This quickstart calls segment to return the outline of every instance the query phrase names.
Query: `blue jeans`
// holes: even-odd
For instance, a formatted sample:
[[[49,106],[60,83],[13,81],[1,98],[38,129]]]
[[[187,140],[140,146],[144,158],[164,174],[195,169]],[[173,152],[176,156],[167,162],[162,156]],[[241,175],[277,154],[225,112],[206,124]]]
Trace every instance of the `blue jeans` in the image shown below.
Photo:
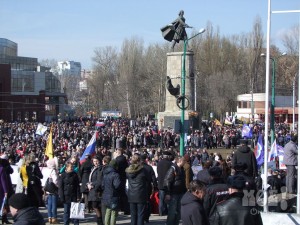
[[[130,207],[131,221],[131,225],[144,225],[144,218],[146,203],[130,203]]]
[[[159,190],[158,194],[159,200],[158,209],[160,217],[161,216],[167,215],[168,214],[168,210],[167,205],[165,202],[166,191],[164,190]]]
[[[64,213],[63,217],[64,221],[64,225],[69,225],[71,218],[70,220],[70,215],[71,203],[64,203]],[[74,224],[75,225],[79,225],[79,220],[77,219],[72,219]]]
[[[181,216],[181,204],[180,206],[181,199],[183,195],[184,194],[172,194],[171,197],[170,201],[168,203],[168,208],[167,225],[179,225],[179,223]]]
[[[160,216],[167,215],[167,205],[164,200],[165,198],[166,193],[165,190],[159,190],[159,214]]]
[[[48,217],[49,218],[57,218],[57,207],[58,195],[56,194],[49,194],[47,200]]]

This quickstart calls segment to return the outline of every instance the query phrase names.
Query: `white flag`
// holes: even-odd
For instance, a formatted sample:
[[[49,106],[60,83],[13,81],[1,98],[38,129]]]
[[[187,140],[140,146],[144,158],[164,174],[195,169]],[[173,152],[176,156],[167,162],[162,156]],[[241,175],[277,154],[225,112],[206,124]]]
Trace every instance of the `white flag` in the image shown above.
[[[47,128],[47,126],[45,126],[40,123],[39,123],[37,127],[36,134],[37,134],[41,136],[46,132]]]

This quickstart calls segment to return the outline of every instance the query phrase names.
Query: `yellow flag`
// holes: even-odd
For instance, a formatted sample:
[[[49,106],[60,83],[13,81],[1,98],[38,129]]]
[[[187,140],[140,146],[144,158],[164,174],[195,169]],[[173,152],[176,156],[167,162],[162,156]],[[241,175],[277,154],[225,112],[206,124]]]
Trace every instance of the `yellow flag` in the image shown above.
[[[215,121],[214,121],[216,126],[222,126],[222,125],[219,120],[215,119]]]
[[[45,155],[50,159],[52,159],[54,157],[53,150],[52,135],[52,126],[51,126],[49,135],[47,141],[46,149],[45,151]]]

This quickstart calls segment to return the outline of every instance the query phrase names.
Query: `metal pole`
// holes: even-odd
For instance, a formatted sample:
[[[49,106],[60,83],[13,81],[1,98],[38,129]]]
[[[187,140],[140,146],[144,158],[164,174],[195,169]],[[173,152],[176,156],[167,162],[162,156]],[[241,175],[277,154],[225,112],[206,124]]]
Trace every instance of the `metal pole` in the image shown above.
[[[196,80],[196,73],[194,76],[194,110],[196,113],[197,109],[197,92],[196,87],[197,89]]]
[[[270,120],[270,128],[271,134],[270,132],[271,138],[271,145],[273,144],[275,137],[275,114],[274,116],[275,110],[275,84],[276,66],[276,62],[275,58],[271,58],[273,57],[269,58],[272,60],[272,85],[271,105],[270,112],[271,116]]]
[[[297,178],[298,176],[297,183],[297,214],[300,214],[300,178],[300,170],[298,165],[297,174]],[[299,55],[298,64],[298,102],[300,98],[300,86],[299,88],[300,82],[300,16],[299,18],[299,30],[298,28],[299,34],[299,48],[298,57]],[[300,142],[300,127],[299,110],[299,103],[298,105],[298,139],[298,146]],[[300,154],[299,153],[297,158],[299,163],[300,161]]]
[[[271,17],[271,0],[268,0],[268,9],[267,30],[267,35],[266,46],[267,50],[266,54],[266,76],[265,97],[265,124],[264,145],[264,174],[263,185],[264,199],[263,203],[264,207],[264,213],[268,212],[268,206],[267,181],[267,176],[268,150],[268,131],[269,117],[268,113],[269,99],[269,71],[270,51],[270,37]]]
[[[300,214],[300,179],[297,179],[297,214]],[[300,10],[286,10],[282,11],[274,11],[271,13],[299,13],[300,11]],[[299,105],[298,108],[298,133],[297,131],[298,137],[298,145],[300,142],[300,128],[299,111]],[[298,74],[298,84],[300,84],[300,66],[297,68],[299,69]],[[299,44],[300,42],[300,16],[299,18]],[[298,54],[299,58],[299,66],[300,64],[300,44],[299,46],[299,50]],[[300,88],[298,88],[298,102],[300,98]],[[298,169],[297,173],[297,177],[300,177],[300,169]],[[300,154],[298,154],[298,162],[300,162]]]
[[[293,120],[292,129],[294,133],[295,131],[295,82],[296,76],[295,74],[293,81]]]
[[[182,96],[181,105],[181,115],[180,140],[180,155],[183,156],[184,154],[184,136],[185,132],[184,129],[185,111],[185,86],[186,70],[185,66],[186,56],[186,51],[188,40],[189,39],[185,39],[184,42],[184,47],[182,64],[182,68],[181,83],[181,98]]]

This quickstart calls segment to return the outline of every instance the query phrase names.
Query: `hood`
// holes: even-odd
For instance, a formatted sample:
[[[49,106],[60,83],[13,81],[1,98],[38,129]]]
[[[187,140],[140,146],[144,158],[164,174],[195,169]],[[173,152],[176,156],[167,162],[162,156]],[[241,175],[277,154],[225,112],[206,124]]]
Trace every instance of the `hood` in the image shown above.
[[[106,175],[112,172],[116,172],[116,170],[111,166],[107,166],[103,169],[103,173]]]
[[[242,146],[237,150],[243,153],[247,153],[251,150],[250,147],[246,146]]]
[[[126,168],[125,172],[129,174],[134,174],[140,171],[143,167],[142,165],[138,164],[132,164],[127,168]]]
[[[29,222],[29,224],[36,224],[41,218],[39,212],[36,207],[28,207],[23,209],[22,209],[17,212],[17,213],[13,218],[15,222],[18,221],[22,221],[24,220]]]
[[[46,163],[48,168],[51,169],[58,169],[58,161],[57,157],[53,157],[55,158],[49,159]]]
[[[190,192],[186,192],[182,198],[181,203],[182,206],[193,203],[194,202],[200,202],[200,199],[199,199],[191,193]]]

